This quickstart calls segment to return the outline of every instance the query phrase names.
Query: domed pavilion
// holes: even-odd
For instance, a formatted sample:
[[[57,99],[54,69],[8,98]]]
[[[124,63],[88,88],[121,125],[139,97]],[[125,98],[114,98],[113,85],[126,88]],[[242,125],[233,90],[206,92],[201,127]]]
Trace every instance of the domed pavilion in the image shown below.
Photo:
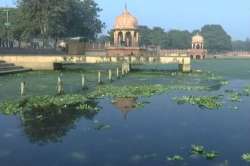
[[[201,37],[201,35],[197,33],[196,35],[192,37],[192,49],[188,50],[188,53],[192,60],[193,59],[205,59],[205,58],[207,54],[207,50],[205,49],[204,48],[204,39],[202,35]]]
[[[117,16],[115,20],[113,31],[114,31],[113,35],[114,40],[112,45],[107,49],[107,54],[110,55],[114,56],[115,55],[122,56],[135,55],[139,55],[143,54],[143,50],[139,46],[139,39],[138,22],[137,18],[130,13],[127,9],[127,7],[125,7],[125,8],[121,15]]]

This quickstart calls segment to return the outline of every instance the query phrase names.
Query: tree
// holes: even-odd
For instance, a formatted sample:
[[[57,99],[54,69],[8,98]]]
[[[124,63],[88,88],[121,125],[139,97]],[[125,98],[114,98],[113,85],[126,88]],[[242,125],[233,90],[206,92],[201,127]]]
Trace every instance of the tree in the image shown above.
[[[215,52],[228,51],[232,50],[232,47],[231,38],[225,31],[221,25],[205,25],[201,30],[201,34],[202,34],[205,40],[205,47],[211,52]]]
[[[172,30],[168,32],[168,36],[170,41],[168,48],[175,49],[187,49],[191,47],[191,43],[192,39],[190,32],[186,31]]]
[[[232,41],[232,47],[234,51],[250,51],[250,39],[246,39],[245,41],[240,40]]]
[[[100,33],[104,25],[99,18],[98,14],[101,10],[95,2],[94,0],[86,0],[84,1],[78,0],[24,0],[18,0],[18,8],[21,14],[19,19],[25,22],[23,29],[24,29],[23,35],[27,38],[42,38],[45,44],[45,46],[49,39],[53,39],[57,41],[58,38],[75,37],[83,37],[87,40],[95,40],[98,33]]]

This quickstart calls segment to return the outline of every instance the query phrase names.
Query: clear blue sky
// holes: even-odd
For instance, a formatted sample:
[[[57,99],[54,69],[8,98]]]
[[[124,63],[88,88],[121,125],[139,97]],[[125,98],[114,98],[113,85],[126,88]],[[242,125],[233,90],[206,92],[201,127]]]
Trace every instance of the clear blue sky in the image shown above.
[[[101,18],[106,24],[108,29],[112,28],[115,17],[120,14],[123,9],[126,2],[128,7],[129,11],[138,18],[140,25],[147,25],[150,27],[156,26],[160,26],[167,30],[174,29],[178,29],[182,30],[186,29],[192,31],[192,30],[201,28],[205,24],[221,24],[225,29],[232,37],[234,39],[244,39],[250,36],[250,0],[182,0],[95,0],[100,6],[103,10],[101,14]],[[13,6],[15,0],[0,0],[0,6],[4,6],[6,5]]]

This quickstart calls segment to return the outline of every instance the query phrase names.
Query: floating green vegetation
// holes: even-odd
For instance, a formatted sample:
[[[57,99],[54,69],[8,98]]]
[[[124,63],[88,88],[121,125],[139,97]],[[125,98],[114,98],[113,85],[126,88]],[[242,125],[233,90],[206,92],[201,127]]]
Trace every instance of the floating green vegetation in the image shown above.
[[[246,153],[241,156],[242,160],[246,161],[246,162],[250,163],[250,153]]]
[[[177,101],[178,104],[188,104],[197,105],[202,108],[210,109],[210,110],[214,109],[218,109],[223,106],[222,105],[218,100],[219,100],[219,96],[185,96],[181,97],[175,97],[174,100]]]
[[[117,98],[115,97],[124,98],[135,98],[140,96],[149,97],[159,93],[165,92],[169,90],[169,88],[165,86],[158,84],[156,85],[147,85],[131,86],[133,85],[127,86],[113,86],[109,85],[103,86],[98,87],[95,91],[90,94],[90,97],[95,97],[93,98],[100,97],[104,97],[104,96],[108,97],[112,97]]]
[[[196,155],[199,154],[204,154],[205,150],[203,146],[199,145],[193,145],[192,144],[191,149],[192,154]]]
[[[233,90],[227,90],[225,91],[229,96],[229,100],[233,102],[240,102],[241,100],[241,93],[237,92]]]
[[[219,155],[219,153],[214,151],[206,151],[204,147],[205,146],[197,145],[192,145],[191,147],[191,151],[193,155],[199,155],[204,157],[208,160],[212,160],[218,157]]]
[[[31,111],[29,110],[35,111],[52,110],[75,109],[79,111],[99,111],[99,109],[88,104],[88,99],[81,95],[63,95],[61,96],[35,96],[23,99],[16,101],[7,101],[0,103],[0,112],[6,115],[14,115],[20,112],[25,111]]]
[[[244,88],[244,95],[249,96],[250,96],[250,85]]]
[[[209,88],[205,86],[195,86],[189,85],[191,86],[181,85],[168,85],[158,84],[155,84],[151,85],[135,85],[123,86],[119,86],[105,85],[97,87],[97,89],[93,92],[89,94],[90,99],[91,98],[104,97],[109,97],[118,98],[116,97],[123,98],[129,98],[146,97],[150,97],[154,95],[164,93],[169,91],[172,90],[190,91],[195,90],[209,90]]]
[[[241,94],[237,92],[233,93],[231,93],[230,96],[230,100],[234,102],[240,102],[241,100]]]
[[[206,151],[205,156],[207,160],[212,160],[218,157],[219,155],[220,154],[214,151],[209,151],[211,152],[207,152]]]
[[[185,159],[181,156],[179,155],[176,155],[172,156],[168,156],[166,159],[169,161],[182,161]]]

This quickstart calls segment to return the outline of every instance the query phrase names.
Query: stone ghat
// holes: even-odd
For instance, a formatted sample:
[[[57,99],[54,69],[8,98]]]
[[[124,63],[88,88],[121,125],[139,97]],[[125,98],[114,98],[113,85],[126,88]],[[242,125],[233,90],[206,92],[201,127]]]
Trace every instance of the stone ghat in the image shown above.
[[[22,72],[30,71],[32,69],[28,69],[20,66],[16,66],[15,64],[11,63],[7,63],[4,61],[0,61],[0,75],[9,74],[17,73]]]
[[[191,58],[187,56],[181,55],[183,56],[79,56],[69,55],[65,56],[59,55],[34,55],[36,56],[28,55],[6,55],[4,56],[0,56],[0,60],[8,62],[8,63],[12,63],[18,66],[22,66],[26,68],[30,68],[33,70],[54,70],[56,66],[56,68],[60,67],[60,64],[72,64],[87,63],[91,64],[104,63],[128,63],[132,65],[135,64],[179,64],[179,69],[184,72],[190,72],[191,70]]]

